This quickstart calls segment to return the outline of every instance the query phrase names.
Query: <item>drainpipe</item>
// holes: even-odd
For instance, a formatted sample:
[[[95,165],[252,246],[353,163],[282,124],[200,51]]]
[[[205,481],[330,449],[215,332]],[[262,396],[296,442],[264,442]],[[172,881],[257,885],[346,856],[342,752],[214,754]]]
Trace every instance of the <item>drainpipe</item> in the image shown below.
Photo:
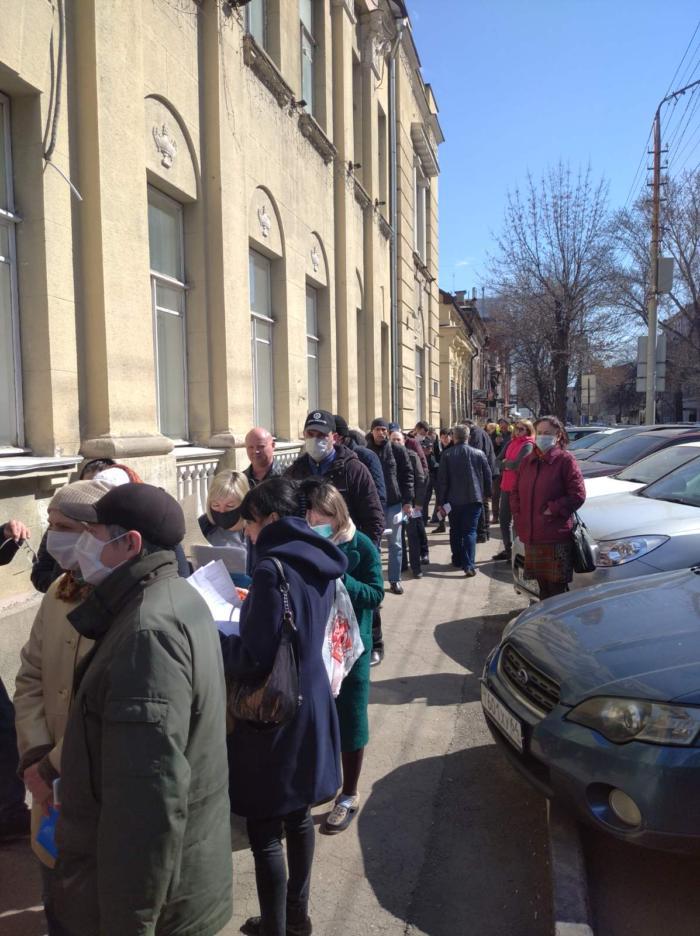
[[[390,241],[391,313],[391,415],[392,421],[399,422],[398,375],[399,371],[398,334],[398,241],[397,237],[398,217],[398,181],[397,158],[398,118],[396,103],[396,58],[407,22],[407,19],[397,19],[397,34],[389,55],[389,99],[390,121],[390,163],[391,185],[391,237]]]

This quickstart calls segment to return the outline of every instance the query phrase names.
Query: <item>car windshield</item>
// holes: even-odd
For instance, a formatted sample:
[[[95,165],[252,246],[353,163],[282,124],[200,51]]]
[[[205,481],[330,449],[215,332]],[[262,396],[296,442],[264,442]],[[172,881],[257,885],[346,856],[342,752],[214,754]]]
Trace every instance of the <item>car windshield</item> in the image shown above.
[[[700,460],[696,459],[681,466],[666,476],[654,483],[649,485],[639,492],[642,496],[696,507],[700,507]]]
[[[614,476],[620,480],[641,483],[646,485],[658,480],[677,468],[700,457],[700,447],[679,445],[665,448],[631,464]]]
[[[611,446],[596,460],[603,464],[627,466],[649,454],[663,444],[661,439],[655,432],[645,432],[622,440]]]
[[[606,439],[614,434],[602,431],[598,431],[580,436],[570,443],[568,447],[571,450],[586,448],[590,448],[594,444],[602,439]]]

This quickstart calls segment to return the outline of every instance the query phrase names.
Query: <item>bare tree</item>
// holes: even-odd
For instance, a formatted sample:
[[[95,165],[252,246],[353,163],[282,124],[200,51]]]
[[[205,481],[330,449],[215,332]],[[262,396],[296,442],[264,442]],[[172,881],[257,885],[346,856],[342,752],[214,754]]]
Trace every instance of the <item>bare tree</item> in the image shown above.
[[[673,367],[667,368],[667,390],[676,397],[675,416],[682,412],[682,393],[696,392],[700,386],[700,365],[697,358],[700,353],[700,171],[682,173],[677,179],[668,181],[662,206],[662,253],[674,258],[674,283],[671,293],[659,297],[659,327],[668,337],[668,358]],[[615,301],[618,308],[632,320],[647,325],[647,304],[649,277],[650,206],[648,199],[639,199],[631,208],[617,213],[614,218],[612,232],[617,254],[616,268],[614,273]]]
[[[524,193],[517,189],[508,196],[502,233],[496,240],[497,249],[491,258],[490,287],[502,297],[511,318],[513,344],[538,343],[536,348],[522,349],[522,358],[528,358],[531,379],[537,385],[548,379],[553,386],[550,393],[543,385],[539,391],[541,404],[551,399],[553,411],[563,418],[566,412],[567,387],[572,370],[596,346],[610,341],[618,325],[610,304],[613,253],[607,207],[607,184],[602,180],[594,182],[590,168],[573,175],[569,167],[560,163],[536,181],[529,175]]]

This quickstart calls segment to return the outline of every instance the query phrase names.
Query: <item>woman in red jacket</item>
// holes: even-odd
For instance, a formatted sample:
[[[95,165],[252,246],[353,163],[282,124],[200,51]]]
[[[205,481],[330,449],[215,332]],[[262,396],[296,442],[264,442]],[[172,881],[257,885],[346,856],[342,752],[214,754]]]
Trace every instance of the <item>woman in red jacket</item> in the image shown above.
[[[536,448],[522,462],[509,499],[516,531],[525,548],[525,577],[537,579],[542,599],[568,591],[568,585],[573,575],[572,544],[573,513],[585,502],[585,484],[575,457],[566,449],[568,438],[565,428],[559,419],[553,416],[545,416],[536,421]]]

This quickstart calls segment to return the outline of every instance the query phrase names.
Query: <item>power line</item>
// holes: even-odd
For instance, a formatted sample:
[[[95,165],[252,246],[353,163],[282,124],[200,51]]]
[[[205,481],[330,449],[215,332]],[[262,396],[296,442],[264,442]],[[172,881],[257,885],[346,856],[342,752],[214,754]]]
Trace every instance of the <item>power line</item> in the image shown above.
[[[696,94],[694,101],[693,106],[688,115],[684,129],[676,141],[675,145],[675,149],[673,153],[670,152],[671,148],[669,144],[669,168],[673,164],[675,166],[678,159],[687,146],[687,141],[685,146],[681,147],[682,142],[690,127],[692,119],[700,103],[700,94]],[[692,128],[690,139],[692,140],[694,134],[697,128]]]
[[[688,99],[682,115],[673,133],[667,142],[667,148],[669,153],[674,146],[679,147],[682,140],[689,127],[691,120],[700,100],[700,97],[694,93],[698,90],[697,86],[688,93]]]
[[[670,82],[665,94],[664,97],[669,94],[673,86],[677,76],[690,49],[697,34],[700,29],[700,20],[699,20],[683,55]]]

